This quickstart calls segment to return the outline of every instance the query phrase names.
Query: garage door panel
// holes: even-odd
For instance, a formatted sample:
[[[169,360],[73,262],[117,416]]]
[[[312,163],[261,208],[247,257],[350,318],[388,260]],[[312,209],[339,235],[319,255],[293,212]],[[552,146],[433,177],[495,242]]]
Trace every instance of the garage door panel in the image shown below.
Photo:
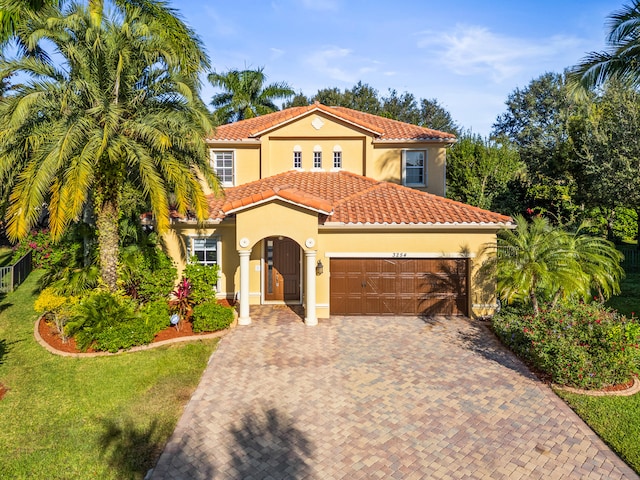
[[[331,315],[466,315],[468,299],[467,260],[463,259],[331,259],[330,264]]]

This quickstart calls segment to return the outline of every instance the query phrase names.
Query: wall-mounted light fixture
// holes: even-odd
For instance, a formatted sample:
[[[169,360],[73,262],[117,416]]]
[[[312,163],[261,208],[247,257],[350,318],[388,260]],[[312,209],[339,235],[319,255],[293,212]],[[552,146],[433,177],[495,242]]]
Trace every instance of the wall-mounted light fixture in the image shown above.
[[[323,265],[321,261],[319,259],[318,262],[316,266],[316,275],[318,275],[318,276],[323,274]]]

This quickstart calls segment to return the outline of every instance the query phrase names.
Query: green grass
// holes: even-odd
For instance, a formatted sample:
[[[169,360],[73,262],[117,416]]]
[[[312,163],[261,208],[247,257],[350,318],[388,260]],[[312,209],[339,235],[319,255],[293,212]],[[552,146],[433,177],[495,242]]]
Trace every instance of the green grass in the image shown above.
[[[629,397],[593,397],[558,391],[557,393],[574,409],[607,444],[638,473],[640,473],[640,393]],[[621,286],[622,294],[607,301],[607,305],[617,309],[622,313],[629,316],[634,312],[637,317],[640,312],[640,273],[629,273]]]
[[[579,395],[558,391],[559,396],[564,399],[589,426],[631,467],[640,474],[640,393],[629,397],[591,397],[584,395]]]
[[[11,259],[13,255],[13,251],[11,248],[1,247],[0,248],[0,267],[7,266],[10,264]]]
[[[611,307],[617,310],[621,313],[627,316],[640,316],[640,272],[629,272],[621,283],[621,294],[612,298],[607,301],[606,305]]]
[[[172,432],[183,407],[195,388],[217,341],[209,340],[107,357],[85,358],[67,358],[50,354],[34,340],[33,328],[36,317],[33,307],[36,282],[41,273],[35,272],[14,292],[0,299],[0,382],[10,389],[0,404],[0,478],[23,479],[41,478],[54,479],[141,479],[156,460],[168,437]]]

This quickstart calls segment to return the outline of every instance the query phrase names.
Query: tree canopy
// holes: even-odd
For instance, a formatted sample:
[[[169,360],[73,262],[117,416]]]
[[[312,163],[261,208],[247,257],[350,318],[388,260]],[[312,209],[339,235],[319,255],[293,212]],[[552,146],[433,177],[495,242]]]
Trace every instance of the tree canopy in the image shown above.
[[[118,221],[122,188],[127,183],[136,184],[148,199],[156,217],[157,227],[162,231],[169,226],[169,209],[174,208],[185,214],[190,209],[201,221],[208,215],[208,207],[200,181],[205,181],[213,188],[217,185],[202,138],[211,130],[209,116],[197,93],[197,82],[189,70],[183,71],[173,43],[163,36],[164,25],[137,9],[123,9],[115,21],[105,18],[96,26],[89,8],[72,4],[62,9],[50,6],[20,25],[16,33],[33,52],[45,40],[55,46],[57,64],[48,56],[32,56],[28,53],[14,60],[0,62],[0,73],[26,73],[29,80],[15,85],[0,103],[0,182],[13,185],[7,217],[7,232],[14,240],[26,234],[37,218],[42,205],[47,203],[51,234],[58,239],[70,223],[79,217],[87,202],[92,201],[95,206],[102,280],[111,288],[115,288],[118,251]]]
[[[286,83],[282,82],[265,85],[267,77],[264,73],[264,67],[256,70],[231,70],[225,73],[212,73],[207,77],[213,86],[221,88],[222,92],[215,94],[212,99],[211,104],[215,108],[214,116],[218,124],[224,124],[255,117],[279,110],[274,100],[291,98],[295,93]]]

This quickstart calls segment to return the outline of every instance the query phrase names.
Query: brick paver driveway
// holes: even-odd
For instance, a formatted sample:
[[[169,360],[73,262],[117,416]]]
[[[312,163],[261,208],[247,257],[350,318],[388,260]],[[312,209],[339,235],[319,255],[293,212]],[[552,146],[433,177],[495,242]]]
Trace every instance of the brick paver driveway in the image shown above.
[[[549,388],[535,379],[515,358],[499,346],[486,327],[457,318],[428,322],[415,318],[380,318],[346,317],[320,321],[318,327],[306,327],[288,310],[252,310],[254,325],[238,328],[221,342],[153,473],[152,479],[304,479],[350,479],[367,478],[416,479],[506,478],[511,479],[605,479],[638,478]]]

